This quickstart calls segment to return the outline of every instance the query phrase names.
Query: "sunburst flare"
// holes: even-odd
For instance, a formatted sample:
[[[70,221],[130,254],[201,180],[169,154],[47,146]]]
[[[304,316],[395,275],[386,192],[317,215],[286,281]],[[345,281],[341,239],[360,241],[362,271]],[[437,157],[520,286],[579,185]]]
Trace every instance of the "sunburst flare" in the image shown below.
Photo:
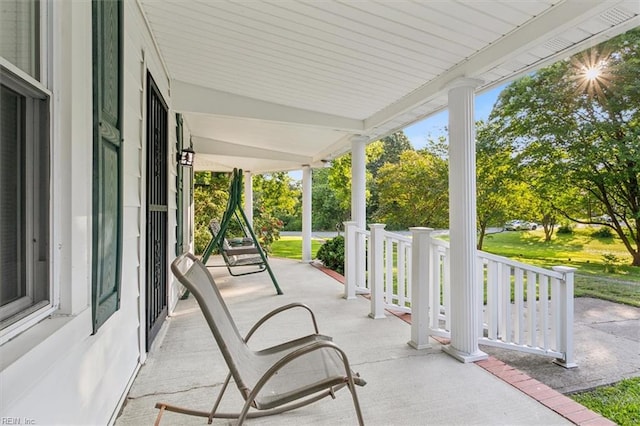
[[[571,79],[577,82],[576,91],[579,93],[585,93],[590,96],[599,98],[604,100],[605,95],[604,90],[611,86],[613,79],[613,75],[610,63],[610,57],[609,53],[600,51],[594,48],[584,52],[574,57],[571,62],[573,70]]]

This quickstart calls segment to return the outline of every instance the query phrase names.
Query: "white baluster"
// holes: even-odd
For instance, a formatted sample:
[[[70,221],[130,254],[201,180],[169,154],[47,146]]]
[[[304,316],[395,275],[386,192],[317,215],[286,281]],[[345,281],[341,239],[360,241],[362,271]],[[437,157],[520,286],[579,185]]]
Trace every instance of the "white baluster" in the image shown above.
[[[537,347],[537,313],[536,309],[537,305],[536,285],[537,279],[537,274],[531,271],[527,271],[527,301],[528,323],[529,337],[528,344],[533,347]]]
[[[522,268],[517,268],[515,272],[514,293],[515,321],[513,331],[514,331],[514,335],[513,339],[516,344],[522,344],[524,341],[523,335],[524,323],[524,285],[523,281],[524,275]]]
[[[386,264],[385,273],[385,291],[384,291],[386,299],[386,304],[393,304],[393,299],[394,295],[393,290],[393,280],[394,276],[393,269],[393,251],[394,241],[390,238],[385,238],[383,239],[385,246],[385,266]]]
[[[371,296],[371,311],[369,316],[374,319],[381,319],[386,317],[384,310],[384,274],[383,270],[384,266],[384,230],[385,224],[370,224],[369,258],[371,262],[371,267],[369,271],[369,275]]]

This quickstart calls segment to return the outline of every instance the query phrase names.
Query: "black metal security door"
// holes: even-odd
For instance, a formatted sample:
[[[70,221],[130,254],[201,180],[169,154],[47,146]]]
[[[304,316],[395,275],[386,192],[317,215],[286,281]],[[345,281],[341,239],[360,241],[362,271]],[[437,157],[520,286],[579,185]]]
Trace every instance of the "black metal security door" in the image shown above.
[[[159,330],[167,313],[167,229],[168,223],[167,184],[168,114],[166,105],[152,77],[148,73],[147,82],[147,209],[146,268],[146,321],[147,325],[146,344],[148,350]]]

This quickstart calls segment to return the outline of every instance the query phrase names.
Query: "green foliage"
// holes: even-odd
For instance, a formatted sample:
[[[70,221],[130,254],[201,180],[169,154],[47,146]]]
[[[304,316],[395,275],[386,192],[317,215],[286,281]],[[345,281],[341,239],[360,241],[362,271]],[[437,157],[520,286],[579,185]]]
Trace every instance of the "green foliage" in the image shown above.
[[[220,220],[227,206],[229,182],[229,177],[226,173],[204,172],[194,172],[194,242],[196,254],[201,254],[211,239],[211,234],[208,228],[209,223],[214,218]]]
[[[402,130],[375,142],[380,144],[380,151],[379,155],[371,155],[368,159],[367,168],[375,179],[378,171],[384,164],[389,163],[394,164],[400,162],[400,157],[403,152],[413,150],[410,140],[406,136]]]
[[[294,217],[289,217],[285,220],[283,220],[283,230],[286,231],[301,231],[302,227],[302,218],[299,216],[292,216]]]
[[[575,222],[595,223],[578,219],[590,216],[576,210],[581,198],[593,200],[593,210],[605,212],[615,220],[611,223],[618,236],[624,240],[634,266],[640,266],[640,145],[640,88],[637,82],[640,74],[640,28],[636,28],[564,61],[558,62],[512,83],[501,92],[491,117],[503,136],[512,139],[520,164],[534,170],[545,170],[539,177],[555,191],[550,198],[553,207]],[[590,67],[601,67],[601,77],[593,80],[586,79],[583,71]],[[558,198],[571,191],[579,197],[565,197],[564,201]]]
[[[194,177],[194,238],[195,252],[200,255],[212,238],[208,225],[214,219],[220,221],[227,208],[230,179],[230,175],[226,173],[208,172],[195,172]],[[268,177],[264,186],[265,178],[255,176],[253,182],[259,181],[259,197],[270,196],[275,197],[275,201],[269,198],[261,198],[257,204],[254,199],[254,232],[266,252],[270,251],[271,244],[279,238],[279,232],[283,225],[282,221],[274,215],[273,211],[281,213],[293,205],[288,199],[281,209],[272,207],[277,204],[277,196],[286,199],[286,193],[283,182],[287,182],[282,176],[278,176],[273,183]],[[236,220],[232,220],[226,234],[227,238],[238,237],[244,237],[244,232],[241,226]],[[273,210],[268,210],[269,206]]]
[[[328,176],[328,186],[333,192],[342,210],[349,211],[351,204],[351,154],[349,153],[337,158],[332,161]]]
[[[572,234],[573,232],[573,228],[571,225],[567,224],[562,224],[557,230],[557,234],[566,234],[564,235]]]
[[[640,425],[640,376],[623,380],[616,384],[595,389],[587,392],[570,395],[572,399],[607,418],[619,425],[623,426]]]
[[[278,172],[269,174],[257,175],[253,176],[253,194],[254,216],[265,214],[279,219],[283,222],[283,226],[289,222],[301,218],[301,190],[296,182],[295,183],[286,172]]]
[[[604,253],[602,256],[604,268],[604,272],[615,272],[616,270],[616,265],[620,264],[621,259],[619,257],[612,253]]]
[[[591,236],[595,238],[612,238],[614,237],[613,233],[609,227],[603,226],[596,230],[591,233]]]
[[[314,229],[326,229],[334,230],[337,223],[341,223],[349,217],[351,206],[351,183],[352,177],[351,154],[349,153],[333,160],[325,181],[323,172],[319,173],[317,179],[314,171],[313,191]],[[374,217],[379,208],[378,172],[386,164],[393,164],[398,163],[401,153],[413,149],[410,142],[404,133],[400,131],[382,139],[368,144],[365,149],[366,163],[365,177],[366,185],[367,221]],[[317,223],[315,218],[316,214],[320,217]]]
[[[338,236],[325,242],[320,248],[317,253],[317,258],[323,262],[324,266],[341,274],[344,274],[344,261],[345,257],[344,240],[344,236]]]
[[[262,210],[258,215],[254,215],[253,220],[253,229],[256,236],[259,239],[260,245],[267,253],[271,252],[272,244],[280,238],[280,229],[282,228],[283,224],[281,220]]]
[[[516,175],[517,169],[512,157],[511,145],[496,136],[495,126],[490,125],[480,121],[476,125],[477,136],[476,141],[477,212],[477,217],[479,233],[477,248],[481,251],[488,226],[499,226],[511,217],[527,217],[522,214],[527,210],[531,199],[527,186],[520,181]]]
[[[312,229],[317,231],[320,230],[335,230],[336,224],[340,224],[349,218],[350,209],[342,206],[336,194],[329,184],[329,178],[330,168],[313,169],[312,182],[312,205],[313,209],[312,220]]]
[[[370,190],[370,196],[367,205],[368,218],[376,217],[379,209],[379,192],[377,187],[379,170],[386,164],[397,164],[400,160],[401,154],[406,151],[414,151],[411,143],[403,132],[399,131],[378,141],[372,143],[369,146],[372,151],[367,156],[367,170],[371,177],[369,184]]]
[[[351,205],[351,183],[352,179],[351,152],[332,161],[328,177],[328,185],[334,192],[336,197],[339,202],[340,208],[346,211],[350,211]],[[373,143],[367,146],[365,150],[366,159],[367,163],[371,158],[375,158],[381,154],[381,144]],[[366,186],[366,200],[369,200],[371,193],[370,191],[371,187],[372,175],[367,169],[365,172]]]
[[[427,151],[405,151],[400,156],[400,161],[394,164],[388,163],[381,167],[378,173],[377,184],[379,192],[379,209],[373,219],[387,224],[387,229],[406,229],[412,226],[427,226],[435,228],[443,228],[448,226],[448,168],[445,160]]]

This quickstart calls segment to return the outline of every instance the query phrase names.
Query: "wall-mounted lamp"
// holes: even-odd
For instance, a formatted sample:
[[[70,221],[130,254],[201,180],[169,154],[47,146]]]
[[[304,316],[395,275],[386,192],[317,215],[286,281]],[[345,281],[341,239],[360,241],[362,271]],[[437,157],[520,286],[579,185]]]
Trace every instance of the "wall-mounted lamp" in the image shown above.
[[[182,149],[181,153],[178,154],[178,163],[182,166],[188,167],[192,167],[194,159],[195,153],[190,147],[187,147]]]

